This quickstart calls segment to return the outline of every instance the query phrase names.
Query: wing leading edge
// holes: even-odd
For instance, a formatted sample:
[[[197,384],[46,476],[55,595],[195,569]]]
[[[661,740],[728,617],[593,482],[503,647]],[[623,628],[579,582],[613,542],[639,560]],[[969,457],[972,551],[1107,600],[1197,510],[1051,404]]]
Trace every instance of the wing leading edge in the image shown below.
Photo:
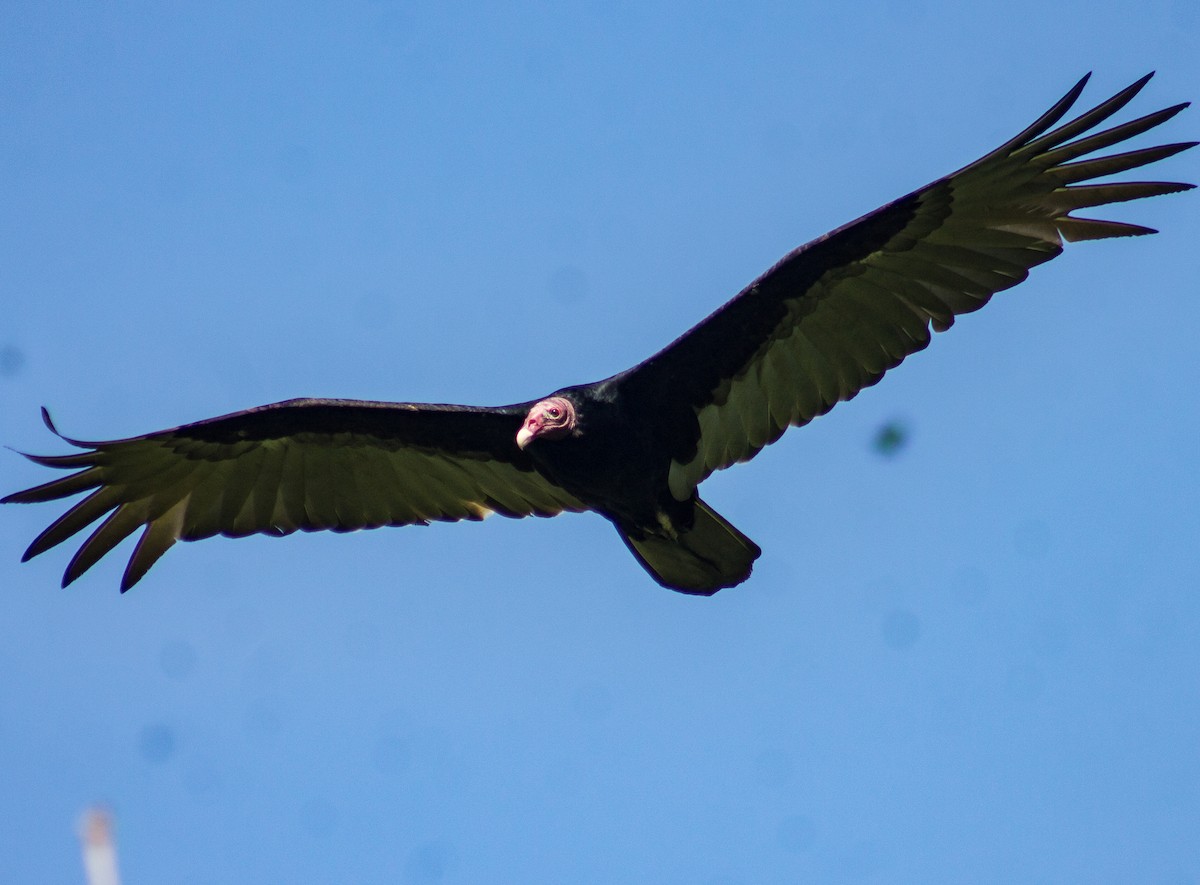
[[[1030,269],[1061,254],[1064,242],[1155,233],[1135,224],[1078,217],[1077,210],[1191,189],[1193,184],[1154,181],[1090,183],[1094,179],[1151,164],[1194,146],[1197,142],[1173,143],[1080,160],[1160,125],[1189,105],[1179,104],[1097,132],[1088,133],[1124,107],[1149,81],[1149,74],[1092,109],[1055,128],[1082,93],[1087,76],[1027,129],[979,160],[791,252],[727,304],[648,361],[615,378],[635,407],[654,414],[672,458],[669,481],[673,497],[685,501],[708,474],[752,457],[791,426],[800,426],[880,380],[886,371],[929,344],[932,332],[948,329],[958,315],[981,308],[996,293],[1024,281]],[[683,392],[679,407],[664,416],[667,389]]]
[[[547,516],[586,509],[582,503],[538,474],[513,440],[528,406],[479,409],[456,406],[328,400],[292,400],[125,440],[86,442],[61,438],[86,451],[60,456],[25,455],[37,464],[77,472],[4,498],[2,503],[36,503],[90,492],[36,538],[25,553],[24,561],[56,546],[107,515],[69,562],[62,582],[66,587],[134,531],[143,530],[121,582],[122,592],[132,587],[176,540],[329,530],[337,532],[442,521],[479,520],[493,512],[512,517]],[[58,433],[43,409],[46,426]]]

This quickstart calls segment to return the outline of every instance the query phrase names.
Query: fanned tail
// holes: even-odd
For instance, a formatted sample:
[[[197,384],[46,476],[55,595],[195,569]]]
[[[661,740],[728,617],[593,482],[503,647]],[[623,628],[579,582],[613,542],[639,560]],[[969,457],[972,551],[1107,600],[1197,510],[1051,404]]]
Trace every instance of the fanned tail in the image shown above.
[[[695,517],[692,526],[671,537],[664,534],[632,533],[618,524],[616,528],[629,549],[651,576],[664,587],[688,594],[711,595],[723,588],[732,587],[745,581],[751,574],[753,563],[761,554],[761,548],[697,497],[695,501]]]

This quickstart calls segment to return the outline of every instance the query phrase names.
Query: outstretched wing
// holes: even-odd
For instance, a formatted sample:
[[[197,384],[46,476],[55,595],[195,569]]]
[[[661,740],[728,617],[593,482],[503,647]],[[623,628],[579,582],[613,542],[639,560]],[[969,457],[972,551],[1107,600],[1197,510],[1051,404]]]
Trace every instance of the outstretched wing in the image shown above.
[[[633,410],[658,429],[671,458],[670,484],[673,495],[683,501],[710,472],[750,458],[792,426],[802,425],[879,380],[886,371],[929,343],[932,332],[948,329],[957,315],[981,308],[994,293],[1022,282],[1031,268],[1060,254],[1063,242],[1154,233],[1138,225],[1076,217],[1075,210],[1184,190],[1193,185],[1168,182],[1084,183],[1092,179],[1143,166],[1195,146],[1195,142],[1150,147],[1084,160],[1078,158],[1117,144],[1161,124],[1188,105],[1181,104],[1090,135],[1083,135],[1124,107],[1150,79],[1148,75],[1095,108],[1052,130],[1082,93],[1087,77],[1024,132],[974,163],[793,251],[726,305],[655,356],[614,379]]]
[[[121,591],[131,588],[172,544],[220,535],[232,537],[324,530],[343,531],[437,521],[478,520],[492,512],[513,517],[585,510],[583,503],[538,474],[514,441],[529,404],[487,410],[457,406],[308,399],[282,402],[131,439],[96,442],[66,441],[87,450],[67,456],[26,456],[38,464],[78,472],[4,498],[2,503],[45,502],[91,491],[33,541],[24,556],[26,560],[64,541],[108,514],[70,561],[62,583],[66,587],[133,531],[144,528],[122,579]],[[57,433],[44,410],[46,424]]]

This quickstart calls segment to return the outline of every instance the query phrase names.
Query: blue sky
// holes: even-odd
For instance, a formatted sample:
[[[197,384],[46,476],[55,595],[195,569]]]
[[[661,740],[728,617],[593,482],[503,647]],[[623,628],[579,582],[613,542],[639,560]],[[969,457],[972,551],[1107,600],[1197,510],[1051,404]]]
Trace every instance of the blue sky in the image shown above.
[[[131,594],[116,593],[126,546],[63,593],[61,549],[20,566],[22,549],[59,511],[53,505],[0,509],[0,758],[0,881],[79,881],[73,826],[88,804],[111,806],[127,883],[1007,881],[1186,882],[1200,880],[1200,539],[1195,466],[1198,197],[1194,193],[1114,209],[1112,216],[1161,228],[1158,238],[1081,244],[953,329],[869,391],[705,486],[705,498],[766,550],[750,582],[706,600],[674,595],[650,582],[603,519],[585,516],[176,546]],[[0,8],[0,443],[22,451],[61,452],[36,413],[45,404],[68,436],[124,437],[299,395],[500,404],[608,375],[640,361],[727,299],[790,248],[974,159],[1024,127],[1090,69],[1089,106],[1154,68],[1160,72],[1126,116],[1200,97],[1200,13],[1193,3],[998,4],[428,4],[6,4]],[[44,481],[46,471],[0,450],[0,487],[7,492]],[[1164,162],[1150,177],[1200,181],[1200,154]],[[1200,138],[1195,110],[1164,126],[1160,142]],[[884,458],[871,443],[889,422],[906,428],[906,445]]]

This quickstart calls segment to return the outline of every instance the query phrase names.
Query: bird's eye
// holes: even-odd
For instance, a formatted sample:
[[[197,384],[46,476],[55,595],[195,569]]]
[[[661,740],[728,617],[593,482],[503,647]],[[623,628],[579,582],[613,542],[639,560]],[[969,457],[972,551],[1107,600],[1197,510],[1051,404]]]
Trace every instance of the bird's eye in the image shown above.
[[[556,419],[560,417],[561,413],[560,409],[556,408],[550,408],[547,413],[550,417]]]

